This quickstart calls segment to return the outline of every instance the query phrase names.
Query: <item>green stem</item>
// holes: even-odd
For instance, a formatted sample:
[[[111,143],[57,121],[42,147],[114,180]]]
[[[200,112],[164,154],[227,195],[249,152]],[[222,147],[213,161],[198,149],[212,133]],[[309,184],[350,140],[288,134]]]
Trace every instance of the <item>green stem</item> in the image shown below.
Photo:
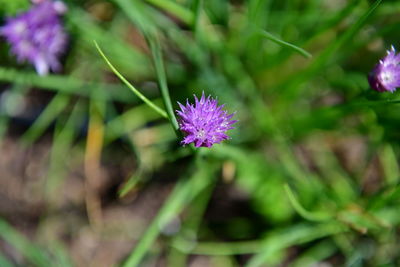
[[[179,126],[173,109],[169,92],[167,82],[166,74],[165,69],[162,58],[162,54],[160,44],[158,39],[156,35],[151,35],[153,36],[148,36],[148,40],[151,50],[157,76],[163,101],[170,121],[178,137],[180,136],[179,130]]]
[[[144,102],[163,117],[167,119],[169,118],[166,112],[162,109],[156,105],[142,94],[128,81],[124,78],[122,74],[120,74],[117,70],[111,63],[105,55],[95,40],[94,42],[96,47],[98,51],[107,64],[113,72],[126,86]]]
[[[307,211],[298,201],[294,195],[294,194],[290,188],[289,185],[285,184],[284,188],[289,200],[293,207],[298,213],[300,215],[304,218],[311,221],[324,221],[328,220],[332,218],[329,214],[312,212]]]
[[[175,248],[185,253],[196,255],[204,255],[223,256],[245,254],[251,254],[260,252],[262,249],[264,244],[264,240],[249,241],[235,242],[201,242],[194,246],[192,241],[188,241],[183,239],[178,239],[173,244]],[[190,247],[194,247],[188,251],[187,248],[191,248]]]
[[[15,250],[25,257],[25,258],[35,266],[41,267],[50,266],[52,265],[50,259],[45,252],[45,251],[40,248],[33,243],[26,239],[24,235],[23,235],[15,229],[7,222],[0,217],[0,238],[15,248]]]
[[[187,218],[181,229],[179,234],[173,238],[172,242],[171,251],[169,257],[169,262],[168,266],[174,267],[187,265],[187,256],[188,258],[187,250],[183,249],[179,249],[173,245],[175,242],[178,246],[182,244],[187,248],[191,245],[187,246],[181,242],[186,243],[182,240],[189,234],[190,236],[197,237],[202,219],[205,212],[210,199],[214,190],[215,180],[213,180],[214,182],[199,194],[193,202],[189,211],[188,210]],[[195,153],[199,155],[200,153],[198,149]]]
[[[203,4],[203,0],[196,0],[195,4],[194,21],[193,26],[193,30],[197,41],[198,40],[200,39],[200,26],[201,16]]]
[[[260,247],[261,251],[253,256],[246,264],[245,267],[254,267],[265,266],[266,261],[268,261],[274,255],[287,248],[294,245],[298,245],[302,244],[319,239],[329,236],[333,236],[344,232],[348,230],[347,228],[343,227],[337,223],[325,223],[327,224],[299,225],[292,226],[282,231],[278,232],[271,236],[266,238],[262,246]]]
[[[307,58],[311,58],[312,56],[310,53],[303,49],[297,46],[287,42],[280,39],[268,32],[264,30],[259,30],[258,33],[268,39],[282,46],[287,47],[299,53],[305,57]]]
[[[185,23],[189,25],[193,23],[194,18],[192,13],[188,10],[173,1],[167,0],[148,0],[146,1],[150,3],[153,5],[170,13],[174,15]]]
[[[155,240],[160,233],[162,228],[183,210],[188,203],[208,186],[213,179],[212,175],[214,171],[213,166],[205,164],[202,160],[201,163],[196,162],[196,169],[193,176],[188,179],[184,178],[179,181],[161,209],[141,238],[135,248],[121,267],[133,267],[140,266],[142,259],[149,250]]]

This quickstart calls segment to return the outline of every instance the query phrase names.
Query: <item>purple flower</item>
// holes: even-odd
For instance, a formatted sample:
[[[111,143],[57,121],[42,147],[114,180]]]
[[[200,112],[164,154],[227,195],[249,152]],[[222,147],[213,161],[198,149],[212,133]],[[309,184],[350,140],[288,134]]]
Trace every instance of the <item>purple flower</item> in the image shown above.
[[[41,0],[35,0],[34,3],[36,3],[31,9],[14,17],[7,19],[7,24],[0,28],[0,35],[4,36],[11,46],[11,51],[17,58],[18,62],[29,62],[33,64],[40,75],[46,75],[51,70],[55,72],[62,70],[59,58],[65,50],[67,45],[67,36],[62,25],[60,17],[66,10],[66,6],[61,1]]]
[[[390,48],[392,49],[387,51],[387,55],[377,64],[369,75],[368,80],[371,87],[375,90],[379,92],[386,92],[384,91],[394,92],[400,85],[400,54],[397,54],[393,46]]]
[[[176,111],[180,118],[179,123],[180,130],[185,134],[182,144],[186,145],[194,142],[195,147],[210,147],[214,144],[219,143],[224,140],[229,139],[229,136],[226,135],[226,131],[235,128],[231,125],[238,121],[230,119],[235,115],[223,110],[224,105],[218,106],[218,102],[210,96],[206,98],[203,91],[200,101],[194,94],[195,104],[191,104],[187,101],[185,106],[178,102],[180,109]]]

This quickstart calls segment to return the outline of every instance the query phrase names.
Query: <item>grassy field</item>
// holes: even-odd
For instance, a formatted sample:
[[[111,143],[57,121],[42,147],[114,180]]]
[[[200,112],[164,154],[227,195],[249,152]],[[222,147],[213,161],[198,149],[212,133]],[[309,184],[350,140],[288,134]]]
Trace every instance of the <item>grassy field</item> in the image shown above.
[[[400,217],[399,126],[400,118],[398,93],[380,93],[371,89],[367,79],[369,73],[392,45],[400,50],[400,2],[387,0],[230,0],[65,0],[68,10],[62,18],[68,37],[68,48],[61,60],[63,67],[62,72],[39,76],[30,64],[18,62],[3,37],[0,47],[0,143],[0,266],[123,266],[198,266],[245,267],[268,266],[400,266]],[[179,103],[193,102],[193,94],[199,96],[204,92],[218,100],[238,121],[228,133],[231,139],[207,148],[181,145],[182,136],[175,118]],[[26,0],[0,0],[0,15],[4,25],[7,17],[29,10],[31,3]]]

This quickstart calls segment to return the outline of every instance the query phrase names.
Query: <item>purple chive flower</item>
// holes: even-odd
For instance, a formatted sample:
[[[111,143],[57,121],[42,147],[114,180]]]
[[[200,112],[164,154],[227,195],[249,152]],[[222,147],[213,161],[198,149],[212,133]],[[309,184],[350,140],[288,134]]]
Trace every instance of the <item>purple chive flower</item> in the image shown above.
[[[229,136],[226,135],[226,131],[235,128],[231,126],[238,121],[234,120],[231,120],[235,113],[231,114],[224,110],[223,109],[224,105],[218,106],[218,102],[210,96],[206,98],[203,91],[200,101],[194,94],[195,104],[191,104],[187,101],[185,106],[178,102],[180,109],[176,111],[180,118],[179,123],[180,130],[185,134],[182,144],[186,145],[194,142],[195,147],[210,147],[214,144],[219,143],[224,140],[229,139]]]
[[[394,47],[392,45],[391,50],[387,50],[387,55],[377,64],[369,75],[368,78],[371,88],[379,92],[386,92],[384,91],[394,92],[400,85],[400,54],[396,54]]]
[[[29,62],[33,64],[39,75],[46,75],[50,70],[57,72],[61,70],[61,65],[58,59],[66,49],[67,43],[67,36],[62,25],[60,15],[66,12],[66,7],[61,1],[41,0],[33,0],[34,5],[31,9],[12,18],[8,18],[6,24],[0,28],[0,35],[6,38],[11,47],[11,51],[17,58],[18,62]]]

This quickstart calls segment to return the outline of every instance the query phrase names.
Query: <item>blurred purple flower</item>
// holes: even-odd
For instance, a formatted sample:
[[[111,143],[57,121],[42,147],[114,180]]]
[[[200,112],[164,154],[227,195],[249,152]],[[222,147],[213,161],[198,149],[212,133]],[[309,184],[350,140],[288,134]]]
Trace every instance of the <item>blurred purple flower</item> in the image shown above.
[[[375,90],[379,92],[386,92],[384,91],[394,92],[400,85],[400,54],[397,54],[393,46],[390,48],[392,49],[387,51],[387,55],[377,64],[369,75],[368,78],[371,87]]]
[[[11,46],[11,52],[16,55],[18,61],[23,62],[27,61],[33,64],[40,75],[46,75],[50,70],[57,72],[61,70],[61,65],[58,59],[66,49],[67,43],[67,36],[61,22],[60,15],[66,12],[66,7],[61,1],[41,0],[34,0],[34,5],[31,9],[14,17],[7,19],[7,24],[0,28],[0,35],[4,36]]]
[[[226,135],[226,131],[235,128],[231,126],[238,121],[234,120],[231,120],[235,113],[231,114],[224,110],[223,109],[224,105],[218,106],[218,102],[210,96],[206,98],[203,91],[200,101],[194,94],[195,104],[191,104],[187,101],[185,106],[178,102],[180,109],[176,111],[180,118],[179,121],[180,130],[186,135],[181,143],[184,145],[194,143],[195,147],[210,147],[214,144],[219,143],[224,140],[229,139],[229,136]]]

